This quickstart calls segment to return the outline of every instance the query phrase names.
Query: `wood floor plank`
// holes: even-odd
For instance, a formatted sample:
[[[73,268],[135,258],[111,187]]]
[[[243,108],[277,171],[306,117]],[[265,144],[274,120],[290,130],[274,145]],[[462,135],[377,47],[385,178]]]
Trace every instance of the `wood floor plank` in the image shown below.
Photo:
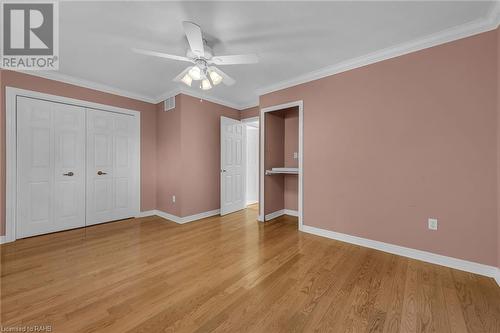
[[[334,332],[496,332],[500,332],[500,289],[492,279],[470,274],[304,233],[297,231],[297,218],[284,216],[264,224],[257,222],[257,206],[239,212],[181,225],[156,217],[132,219],[19,240],[13,243],[1,245],[0,298],[0,318],[2,329],[30,325],[51,325],[53,332]]]

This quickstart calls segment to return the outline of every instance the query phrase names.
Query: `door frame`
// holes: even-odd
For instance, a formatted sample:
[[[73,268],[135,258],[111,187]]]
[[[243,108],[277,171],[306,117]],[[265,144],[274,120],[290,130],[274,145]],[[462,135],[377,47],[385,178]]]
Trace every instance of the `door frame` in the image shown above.
[[[261,222],[265,222],[265,212],[264,208],[265,202],[265,193],[264,189],[265,177],[264,161],[265,155],[265,113],[285,109],[292,107],[298,107],[299,111],[299,146],[298,151],[299,163],[298,186],[298,229],[302,232],[304,223],[303,222],[303,100],[299,100],[277,105],[274,105],[260,109],[260,120],[259,124],[260,136],[260,168],[259,175],[260,181],[259,212],[258,220]]]
[[[16,137],[17,127],[17,97],[24,97],[71,105],[108,112],[112,112],[129,115],[135,117],[136,128],[138,137],[138,155],[141,156],[140,139],[140,111],[117,107],[61,96],[7,86],[5,87],[6,133],[5,141],[6,151],[6,159],[5,163],[6,171],[5,224],[5,235],[0,237],[0,244],[14,241],[18,238],[16,237],[17,215],[16,209],[17,197],[17,141]],[[141,182],[140,159],[138,159],[136,167],[137,177],[135,200],[135,205],[136,217],[140,212],[140,186]]]
[[[257,162],[258,174],[258,178],[260,178],[260,116],[257,116],[253,117],[241,119],[241,122],[245,124],[247,123],[251,123],[256,121],[259,123],[259,127],[257,128],[259,132],[258,135],[258,156],[259,161]],[[257,179],[258,186],[257,193],[257,204],[260,204],[260,181],[261,180]],[[248,139],[247,141],[247,153],[248,151]],[[247,172],[248,170],[248,158],[247,160]]]

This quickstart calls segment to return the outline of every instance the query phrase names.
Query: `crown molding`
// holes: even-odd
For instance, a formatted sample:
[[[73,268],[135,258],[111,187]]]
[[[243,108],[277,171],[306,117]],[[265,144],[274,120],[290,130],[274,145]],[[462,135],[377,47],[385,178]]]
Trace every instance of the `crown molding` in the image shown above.
[[[258,89],[256,93],[260,96],[291,87],[357,68],[418,51],[485,32],[496,29],[500,22],[500,1],[495,1],[492,6],[488,15],[480,19],[476,20],[418,39],[387,48],[354,58],[332,65],[286,80]]]
[[[33,71],[17,71],[25,74],[35,76],[65,83],[85,88],[96,90],[98,91],[116,95],[133,99],[149,103],[154,103],[154,99],[152,97],[124,90],[103,84],[78,78],[68,75],[64,74],[54,71],[49,72]]]
[[[211,96],[205,95],[203,92],[183,87],[179,87],[175,89],[164,93],[158,96],[154,99],[156,104],[160,103],[170,97],[175,96],[179,94],[182,94],[208,101],[214,103],[235,109],[240,111],[244,109],[258,105],[258,103],[244,104],[239,104],[231,102],[227,100]]]
[[[422,38],[370,53],[366,55],[354,58],[335,64],[282,81],[266,86],[255,91],[257,97],[270,93],[354,69],[428,48],[496,29],[500,22],[500,1],[493,2],[488,15],[480,19],[463,24]],[[211,96],[205,95],[200,91],[184,87],[180,87],[166,92],[156,97],[139,94],[99,83],[78,78],[57,72],[25,71],[18,71],[26,74],[62,82],[82,87],[150,103],[157,104],[170,97],[181,93],[190,96],[239,110],[242,110],[260,105],[258,101],[247,103],[237,103]]]

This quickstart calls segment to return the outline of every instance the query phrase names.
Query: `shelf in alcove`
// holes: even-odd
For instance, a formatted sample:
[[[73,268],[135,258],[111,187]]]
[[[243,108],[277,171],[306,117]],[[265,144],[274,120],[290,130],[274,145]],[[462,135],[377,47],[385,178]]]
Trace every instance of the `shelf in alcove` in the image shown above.
[[[299,173],[299,169],[297,168],[291,168],[282,167],[278,168],[273,168],[270,170],[266,170],[265,173],[266,175],[283,174],[297,174]]]

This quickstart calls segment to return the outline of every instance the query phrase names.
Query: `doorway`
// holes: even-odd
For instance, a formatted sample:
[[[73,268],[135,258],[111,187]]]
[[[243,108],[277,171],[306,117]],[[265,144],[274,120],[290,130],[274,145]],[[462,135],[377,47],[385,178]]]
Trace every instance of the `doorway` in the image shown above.
[[[303,101],[297,101],[263,108],[260,112],[260,166],[259,170],[260,190],[259,220],[263,222],[270,220],[282,215],[296,215],[298,219],[298,228],[302,231],[303,221]],[[295,131],[294,136],[298,146],[290,151],[285,148],[285,119],[290,111],[298,113],[298,122]],[[289,185],[296,184],[295,197],[297,210],[288,209],[284,204],[287,189],[293,189]],[[291,160],[293,165],[288,165],[287,160]]]
[[[243,119],[242,121],[246,126],[246,131],[247,155],[246,162],[247,166],[246,171],[246,205],[254,207],[258,206],[259,196],[259,120],[258,116],[253,118]]]

